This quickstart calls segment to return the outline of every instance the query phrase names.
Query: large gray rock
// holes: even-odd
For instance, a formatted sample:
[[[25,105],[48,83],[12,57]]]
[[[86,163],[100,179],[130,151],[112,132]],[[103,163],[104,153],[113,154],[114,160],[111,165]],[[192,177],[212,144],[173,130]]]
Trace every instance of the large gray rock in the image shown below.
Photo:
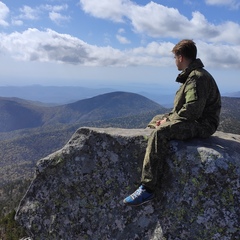
[[[227,240],[240,239],[240,136],[218,132],[208,139],[197,139],[186,141],[171,141],[171,153],[165,164],[164,176],[157,192],[157,198],[149,204],[134,208],[123,206],[122,199],[135,190],[140,179],[142,163],[147,142],[147,138],[152,130],[138,129],[114,129],[80,128],[63,148],[38,162],[35,177],[20,205],[16,217],[19,223],[26,228],[30,238],[35,240],[42,239],[70,240],[83,239],[114,239],[125,240],[129,239],[184,240],[207,240],[212,239]]]

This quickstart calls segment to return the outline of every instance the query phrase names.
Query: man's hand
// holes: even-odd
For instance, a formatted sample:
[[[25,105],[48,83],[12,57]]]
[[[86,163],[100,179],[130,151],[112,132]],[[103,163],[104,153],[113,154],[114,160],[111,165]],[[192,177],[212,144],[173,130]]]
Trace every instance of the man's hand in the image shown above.
[[[160,126],[161,124],[165,123],[167,119],[165,118],[162,120],[160,120],[156,121],[156,126]]]

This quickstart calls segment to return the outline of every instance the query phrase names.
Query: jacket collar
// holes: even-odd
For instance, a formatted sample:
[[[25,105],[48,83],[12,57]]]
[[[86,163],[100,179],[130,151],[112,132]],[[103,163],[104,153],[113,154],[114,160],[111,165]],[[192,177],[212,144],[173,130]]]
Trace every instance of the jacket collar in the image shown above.
[[[203,68],[204,66],[202,62],[198,57],[197,59],[193,60],[188,67],[179,74],[176,79],[176,82],[182,83],[186,83],[185,82],[187,79],[190,73],[194,70],[199,68]]]

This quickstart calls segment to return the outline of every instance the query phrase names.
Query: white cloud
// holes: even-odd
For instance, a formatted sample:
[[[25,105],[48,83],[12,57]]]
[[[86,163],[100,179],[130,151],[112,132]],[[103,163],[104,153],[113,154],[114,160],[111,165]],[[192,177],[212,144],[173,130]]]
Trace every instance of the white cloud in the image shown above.
[[[121,28],[118,30],[119,35],[120,34],[121,34],[125,33],[125,29]]]
[[[49,11],[49,16],[50,20],[59,25],[64,22],[69,21],[71,19],[70,16],[67,16],[59,12],[66,11],[68,9],[68,5],[67,4],[57,5],[50,5],[46,4],[48,5],[41,5],[39,8],[39,9],[47,11]]]
[[[19,26],[23,25],[23,21],[21,20],[16,19],[12,19],[11,23],[12,23],[13,26]]]
[[[221,34],[218,35],[213,38],[214,39],[218,42],[222,41],[229,44],[229,43],[236,44],[240,47],[240,29],[239,24],[229,21],[230,22],[226,22],[218,26],[217,27],[217,28],[220,33],[221,30]]]
[[[183,33],[186,29],[190,27],[190,24],[187,18],[181,15],[178,10],[173,8],[169,8],[153,2],[151,2],[144,6],[136,6],[132,7],[129,13],[129,17],[135,30],[140,33],[146,34],[153,37],[178,37],[179,34]]]
[[[127,37],[125,37],[121,35],[125,33],[125,29],[121,28],[118,30],[118,34],[116,36],[117,40],[122,44],[129,44],[132,42],[126,38]]]
[[[7,21],[6,20],[8,16],[9,12],[9,8],[2,2],[0,2],[0,26],[4,26],[4,27],[9,25]]]
[[[111,1],[105,0],[101,1],[97,0],[80,0],[83,10],[88,13],[96,17],[101,18],[109,19],[113,21],[124,21],[125,18],[129,19],[135,32],[153,37],[178,38],[176,39],[191,38],[202,40],[207,39],[207,41],[218,42],[228,42],[231,44],[240,44],[240,24],[232,22],[227,22],[217,25],[208,22],[204,15],[199,12],[193,12],[191,20],[183,15],[175,8],[170,8],[154,2],[151,2],[142,6],[134,4],[130,1],[126,0],[115,0]],[[226,30],[226,26],[228,26],[228,34],[225,34]]]
[[[20,15],[14,18],[14,20],[12,21],[14,25],[21,25],[24,23],[19,21],[22,21],[22,19],[29,20],[38,20],[46,13],[47,13],[50,20],[57,24],[60,24],[65,21],[69,21],[70,19],[70,17],[65,15],[60,12],[65,11],[68,9],[68,5],[67,4],[57,5],[51,5],[47,4],[45,5],[41,5],[34,8],[25,5],[24,7],[20,8]]]
[[[20,8],[20,11],[21,13],[19,17],[21,19],[35,20],[38,19],[39,15],[39,11],[36,9],[32,8],[28,6],[24,6],[23,8]]]
[[[146,51],[144,48],[134,49],[123,51],[109,47],[99,47],[88,44],[79,39],[66,34],[60,34],[52,30],[42,31],[35,29],[29,29],[21,33],[15,32],[8,35],[4,34],[0,34],[0,49],[5,49],[5,53],[11,54],[11,56],[19,60],[47,62],[61,62],[73,64],[78,64],[86,66],[117,66],[140,65],[156,65],[161,64],[161,56],[157,56],[156,54],[159,50]],[[171,58],[170,50],[168,54],[167,58]],[[157,57],[159,61],[155,61]]]
[[[84,11],[96,17],[106,19],[111,19],[112,21],[119,22],[123,22],[126,14],[127,11],[128,13],[129,6],[133,5],[133,3],[129,0],[110,0],[112,1],[106,0],[100,0],[102,1],[96,0],[90,0],[92,1],[86,0],[80,0],[80,3]]]
[[[211,5],[217,5],[222,6],[220,5],[225,6],[223,5],[228,6],[229,6],[233,9],[238,9],[240,7],[240,3],[239,0],[205,0],[206,4]]]
[[[193,12],[191,20],[183,15],[175,8],[169,8],[160,4],[152,2],[145,5],[138,5],[129,0],[80,0],[83,10],[95,17],[108,19],[112,21],[130,23],[134,32],[140,34],[144,37],[149,36],[159,38],[174,38],[178,39],[187,38],[193,38],[199,45],[199,52],[207,65],[228,68],[232,67],[239,68],[240,56],[240,24],[229,21],[216,25],[209,22],[201,12]],[[60,62],[72,64],[77,64],[85,66],[125,66],[134,65],[167,66],[173,64],[171,50],[174,43],[166,42],[159,43],[155,41],[149,43],[144,47],[130,48],[122,51],[109,47],[100,47],[88,44],[79,39],[66,34],[60,34],[52,30],[41,31],[37,29],[29,29],[21,33],[17,32],[0,35],[0,51],[4,51],[9,55],[20,60],[30,61],[51,62]],[[44,13],[48,13],[49,18],[58,25],[64,21],[69,21],[70,17],[63,14],[62,12],[68,9],[68,4],[61,5],[41,5],[35,8],[25,6],[21,9],[21,14],[19,18],[12,20],[12,25],[23,25],[22,19],[38,19]],[[132,42],[126,37],[124,28],[119,28],[116,37],[121,44],[128,44]],[[7,25],[6,19],[9,13],[9,10],[6,5],[0,2],[0,26],[2,20]],[[211,0],[211,3],[219,4],[228,1]],[[107,34],[105,37],[106,42],[110,43],[110,38]],[[233,2],[229,0],[228,3]]]
[[[66,34],[60,34],[54,31],[50,30],[44,31],[40,31],[36,29],[28,29],[22,33],[16,32],[9,34],[10,35],[2,34],[0,36],[0,43],[1,49],[5,49],[5,51],[9,53],[14,57],[20,60],[30,61],[51,62],[62,62],[74,64],[91,65],[103,65],[107,61],[105,58],[109,59],[109,64],[111,65],[110,61],[116,57],[120,52],[120,51],[110,48],[98,48],[98,47],[89,45],[79,39],[78,39]]]
[[[233,0],[206,0],[206,3],[212,5],[229,5],[233,2],[235,1]]]
[[[49,18],[54,22],[57,24],[61,24],[62,22],[69,21],[70,19],[70,17],[68,16],[63,15],[57,12],[50,12],[49,14]]]
[[[239,69],[240,67],[240,49],[238,46],[234,46],[223,44],[208,44],[205,42],[201,41],[197,42],[197,43],[199,55],[203,60],[206,66],[209,66],[221,68],[226,68]]]
[[[122,44],[129,44],[132,42],[129,40],[125,37],[118,34],[117,33],[116,37],[118,41]]]
[[[46,4],[48,5],[41,5],[40,8],[45,10],[57,12],[64,11],[68,9],[68,5],[67,4],[59,5],[50,5]]]
[[[94,45],[90,45],[79,39],[66,34],[60,34],[52,30],[40,31],[36,29],[29,29],[21,33],[17,32],[9,34],[0,34],[0,51],[19,60],[46,62],[58,62],[86,66],[148,66],[173,66],[174,64],[171,51],[173,47],[173,43],[167,42],[158,43],[156,42],[149,43],[146,47],[135,48],[121,51],[110,47],[98,47]],[[216,66],[220,68],[240,67],[240,48],[237,46],[229,46],[222,44],[208,44],[198,40],[197,44],[201,58],[206,62],[208,66]]]
[[[58,11],[63,11],[68,9],[68,5],[66,4],[62,4],[64,5],[59,5],[53,6],[53,11],[60,12]]]

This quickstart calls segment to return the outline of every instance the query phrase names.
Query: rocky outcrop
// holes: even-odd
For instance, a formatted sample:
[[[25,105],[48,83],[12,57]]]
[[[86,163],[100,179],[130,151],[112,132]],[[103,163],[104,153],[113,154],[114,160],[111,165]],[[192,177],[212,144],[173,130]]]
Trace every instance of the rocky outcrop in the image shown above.
[[[239,239],[240,233],[240,136],[218,132],[208,139],[196,139],[188,141],[171,141],[171,153],[166,161],[162,181],[157,192],[157,197],[149,204],[134,208],[123,206],[122,199],[135,190],[140,179],[142,162],[147,142],[147,138],[151,131],[146,129],[114,129],[80,128],[62,149],[39,161],[36,168],[36,175],[26,194],[22,200],[16,215],[16,219],[27,231],[32,239],[57,239],[69,240],[84,239],[114,239],[125,240],[129,239],[180,240],[204,240],[215,239],[228,240]]]

